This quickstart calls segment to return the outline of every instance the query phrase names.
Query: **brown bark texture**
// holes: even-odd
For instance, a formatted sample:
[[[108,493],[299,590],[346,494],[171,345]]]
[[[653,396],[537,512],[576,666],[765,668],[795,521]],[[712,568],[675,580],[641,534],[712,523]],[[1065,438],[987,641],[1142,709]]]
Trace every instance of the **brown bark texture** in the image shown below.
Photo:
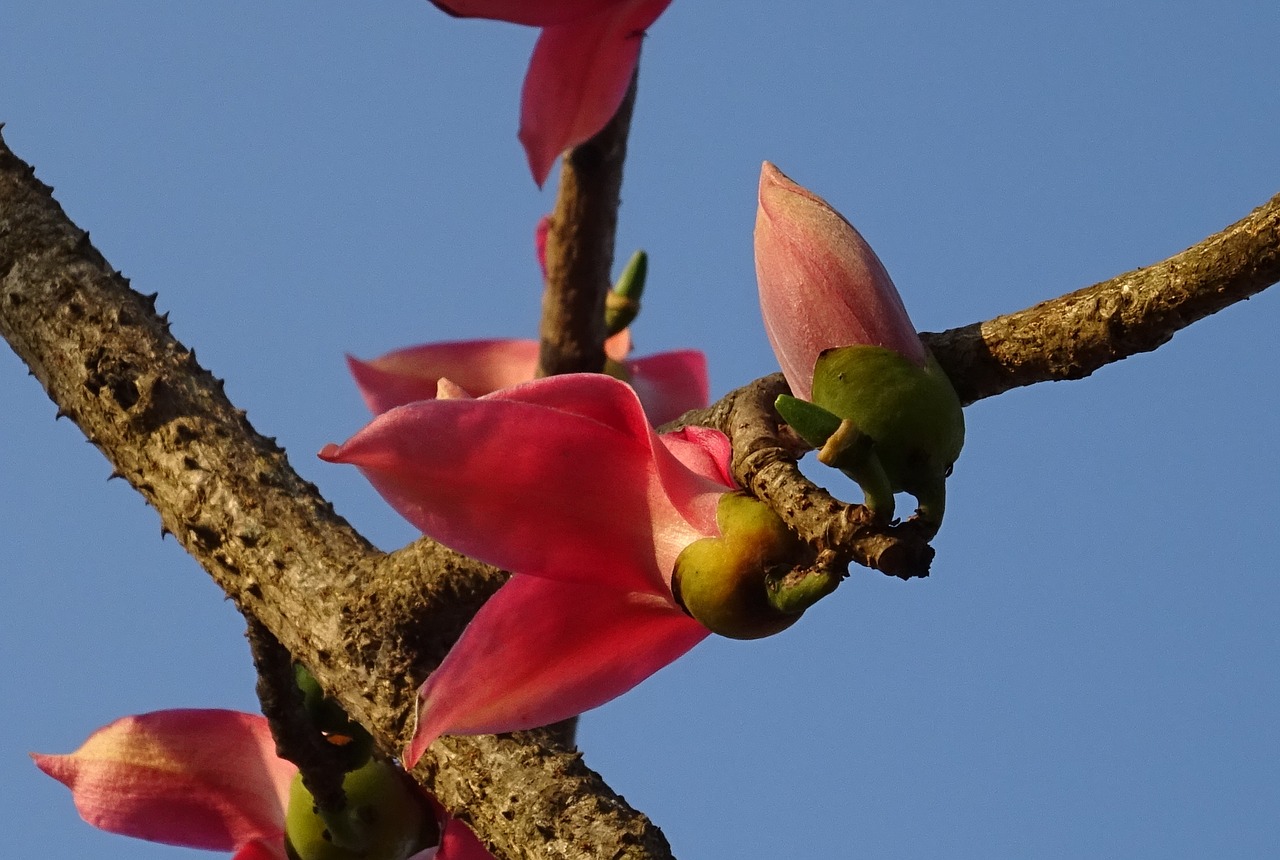
[[[290,465],[275,441],[258,433],[225,395],[222,386],[169,331],[167,321],[108,264],[25,164],[0,140],[0,331],[58,406],[159,513],[164,524],[245,614],[267,628],[374,737],[385,751],[395,753],[407,738],[417,686],[444,654],[475,609],[505,580],[505,575],[424,539],[392,554],[380,553],[350,527]],[[1019,312],[926,337],[966,403],[1039,381],[1079,378],[1112,361],[1160,346],[1181,328],[1280,280],[1280,202],[1279,195],[1244,219],[1171,259]],[[469,822],[501,858],[669,858],[672,853],[659,829],[629,806],[552,733],[542,731],[492,737],[445,737],[430,749],[414,773],[451,810]],[[786,384],[776,375],[753,383],[683,421],[720,427],[735,441],[734,472],[743,484],[768,501],[818,549],[820,565],[856,561],[904,576],[926,572],[931,551],[907,523],[896,527],[870,523],[859,506],[844,505],[802,478],[793,466],[799,445],[765,408]]]

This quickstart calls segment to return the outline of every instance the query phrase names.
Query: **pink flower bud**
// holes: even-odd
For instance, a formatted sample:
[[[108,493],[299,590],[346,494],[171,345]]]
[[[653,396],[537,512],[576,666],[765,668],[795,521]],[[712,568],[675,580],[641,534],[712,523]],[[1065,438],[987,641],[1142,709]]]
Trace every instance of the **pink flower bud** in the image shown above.
[[[791,181],[771,163],[764,162],[759,185],[759,204],[755,229],[755,259],[762,313],[766,332],[794,395],[810,400],[814,365],[825,349],[853,345],[873,345],[891,349],[923,368],[927,353],[884,266],[861,235],[823,199]]]

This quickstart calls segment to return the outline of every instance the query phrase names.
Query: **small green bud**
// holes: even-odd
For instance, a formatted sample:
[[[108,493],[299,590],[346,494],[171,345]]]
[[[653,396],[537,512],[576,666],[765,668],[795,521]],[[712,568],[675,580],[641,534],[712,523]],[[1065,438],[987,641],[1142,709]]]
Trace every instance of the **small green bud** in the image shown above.
[[[810,550],[771,509],[744,492],[726,493],[719,501],[716,515],[722,536],[694,541],[678,556],[672,580],[673,596],[689,614],[713,632],[735,639],[753,639],[773,635],[792,625],[813,602],[833,590],[839,578],[820,573],[823,582],[831,580],[824,591],[812,578],[795,578],[792,568],[797,561],[803,561]]]
[[[418,789],[402,771],[390,764],[371,759],[366,764],[346,775],[343,787],[348,802],[341,812],[324,815],[317,810],[313,797],[303,784],[300,774],[294,777],[286,817],[286,851],[290,860],[403,860],[424,849],[439,844],[439,824]]]
[[[605,319],[607,335],[612,336],[627,328],[634,320],[639,313],[641,300],[647,277],[647,254],[642,250],[637,250],[629,260],[618,279],[606,297]]]

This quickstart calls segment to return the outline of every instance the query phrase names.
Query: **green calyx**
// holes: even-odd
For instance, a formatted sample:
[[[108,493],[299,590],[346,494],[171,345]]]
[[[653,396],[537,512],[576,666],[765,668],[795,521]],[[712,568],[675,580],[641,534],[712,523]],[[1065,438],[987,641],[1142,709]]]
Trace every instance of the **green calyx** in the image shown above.
[[[923,367],[887,348],[862,345],[826,350],[815,365],[811,404],[783,395],[776,404],[780,414],[808,442],[819,449],[819,461],[844,471],[862,487],[868,508],[888,521],[894,517],[894,493],[906,491],[917,498],[919,517],[936,528],[941,523],[945,509],[945,481],[964,444],[964,425],[962,407],[951,383],[931,356]]]
[[[439,842],[439,825],[418,789],[402,771],[388,763],[371,759],[361,767],[347,774],[342,785],[348,802],[340,812],[324,814],[318,811],[313,797],[303,784],[300,775],[295,775],[291,787],[285,827],[286,851],[290,860],[403,860]]]
[[[687,546],[677,559],[672,581],[673,594],[685,611],[713,632],[734,639],[754,639],[776,634],[797,621],[804,610],[838,586],[839,576],[829,571],[797,571],[795,566],[812,558],[810,550],[767,505],[740,491],[723,495],[716,510],[721,537],[700,539]]]

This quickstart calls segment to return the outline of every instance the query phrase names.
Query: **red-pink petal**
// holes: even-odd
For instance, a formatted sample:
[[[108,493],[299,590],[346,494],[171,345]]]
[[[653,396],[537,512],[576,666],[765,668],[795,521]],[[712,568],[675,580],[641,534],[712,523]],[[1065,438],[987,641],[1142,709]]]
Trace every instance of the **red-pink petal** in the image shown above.
[[[861,235],[821,198],[793,182],[767,161],[763,166],[759,187],[759,205],[755,230],[755,259],[762,313],[768,337],[795,396],[806,399],[810,396],[813,368],[820,353],[825,349],[856,344],[886,346],[922,366],[926,360],[924,347],[886,270]]]
[[[282,835],[269,840],[256,840],[243,846],[232,856],[232,860],[288,860]]]
[[[77,751],[68,755],[32,755],[38,768],[71,788],[76,806],[85,821],[104,830],[156,842],[228,852],[258,840],[269,844],[282,838],[289,783],[297,768],[278,758],[266,720],[260,716],[225,710],[168,710],[123,718],[95,732]]]
[[[703,408],[709,403],[709,383],[706,357],[702,352],[695,350],[679,350],[625,361],[632,387],[637,391],[652,424],[659,425],[675,420],[689,410]]]
[[[440,9],[457,17],[478,17],[540,27],[558,24],[599,13],[604,8],[617,5],[626,0],[430,0]]]
[[[412,764],[441,733],[476,734],[533,728],[581,713],[624,693],[709,635],[706,629],[678,609],[671,600],[652,595],[516,575],[483,606],[439,668],[428,679],[420,692],[419,721],[405,759]]]
[[[627,385],[597,373],[540,379],[475,400],[420,401],[383,413],[341,447],[329,445],[320,455],[326,460],[357,465],[393,507],[425,533],[460,552],[512,571],[569,580],[605,583],[632,590],[658,589],[670,573],[659,569],[655,537],[685,544],[703,535],[688,523],[689,510],[706,506],[697,499],[724,489],[684,469],[654,437],[634,392]]]
[[[457,819],[446,816],[443,823],[441,841],[437,852],[434,856],[434,860],[493,860],[493,856],[468,826]]]
[[[539,186],[544,183],[558,155],[566,148],[583,142],[602,129],[617,110],[628,87],[639,53],[644,32],[668,6],[672,0],[624,0],[602,6],[599,14],[545,28],[536,44],[524,84],[519,137],[525,148],[532,173]]]
[[[367,362],[348,356],[348,366],[368,407],[376,414],[406,403],[435,398],[439,378],[446,378],[476,397],[532,379],[536,369],[539,348],[537,341],[510,339],[479,340],[433,343],[397,350]]]

